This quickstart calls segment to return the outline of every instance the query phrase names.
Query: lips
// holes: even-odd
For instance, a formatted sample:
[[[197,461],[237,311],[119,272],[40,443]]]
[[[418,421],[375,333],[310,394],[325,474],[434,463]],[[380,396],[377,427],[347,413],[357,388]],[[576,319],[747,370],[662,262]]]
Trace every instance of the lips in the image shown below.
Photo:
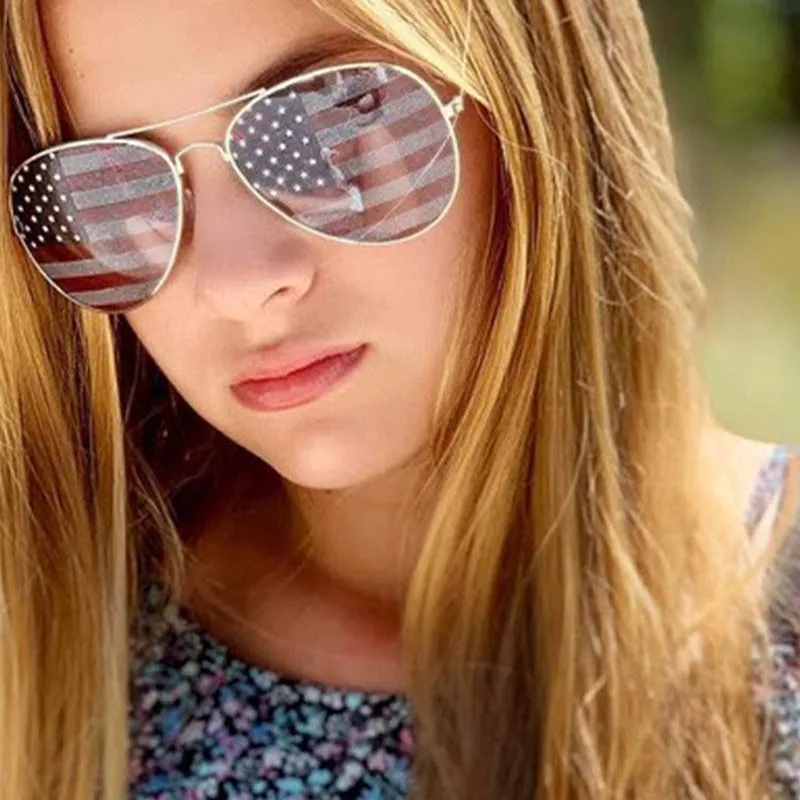
[[[271,412],[292,409],[312,402],[326,395],[336,387],[346,382],[347,378],[355,372],[364,359],[368,346],[364,344],[352,350],[318,359],[309,364],[282,377],[242,381],[231,387],[232,394],[244,408],[260,412]]]
[[[254,358],[250,367],[232,382],[232,387],[251,382],[283,378],[330,357],[354,352],[364,345],[359,344],[354,346],[334,346],[310,348],[299,348],[294,345],[292,353],[287,345],[282,345],[263,352]]]

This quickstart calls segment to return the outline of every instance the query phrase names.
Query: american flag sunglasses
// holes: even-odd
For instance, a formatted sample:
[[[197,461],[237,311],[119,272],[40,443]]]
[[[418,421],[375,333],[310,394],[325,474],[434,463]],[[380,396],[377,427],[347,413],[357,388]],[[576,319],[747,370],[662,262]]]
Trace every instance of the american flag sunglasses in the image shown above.
[[[184,224],[183,153],[197,146],[215,146],[253,196],[301,229],[341,242],[378,245],[404,241],[423,234],[442,219],[454,200],[460,179],[460,156],[453,123],[463,108],[463,92],[444,104],[428,82],[406,67],[380,62],[360,62],[321,68],[181,117],[96,138],[63,143],[41,151],[17,166],[10,179],[9,199],[14,231],[41,274],[62,296],[86,308],[107,313],[125,312],[147,301],[164,285],[176,260]],[[242,102],[247,103],[232,117],[222,141],[189,144],[174,156],[152,142],[128,137]]]

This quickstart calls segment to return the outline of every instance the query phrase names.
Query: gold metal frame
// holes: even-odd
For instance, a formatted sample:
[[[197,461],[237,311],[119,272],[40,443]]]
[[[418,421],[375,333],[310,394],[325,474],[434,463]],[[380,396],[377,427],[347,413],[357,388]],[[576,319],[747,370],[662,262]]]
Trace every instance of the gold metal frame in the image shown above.
[[[337,243],[373,246],[385,246],[411,240],[427,232],[442,220],[451,207],[460,185],[461,157],[454,123],[464,106],[464,92],[460,92],[445,104],[426,79],[407,67],[382,61],[358,61],[331,65],[301,73],[267,88],[262,88],[219,103],[207,108],[143,126],[110,133],[102,137],[94,137],[53,145],[29,157],[14,170],[9,181],[8,202],[14,231],[29,257],[46,280],[65,298],[85,308],[103,313],[111,313],[79,301],[64,292],[36,261],[16,225],[11,188],[17,175],[45,156],[93,144],[123,143],[146,149],[162,158],[170,168],[174,178],[178,204],[177,230],[173,250],[163,276],[149,296],[130,306],[127,310],[131,310],[148,301],[159,291],[168,278],[177,259],[183,235],[185,214],[183,176],[185,172],[181,159],[186,152],[199,147],[211,147],[218,150],[253,196],[284,219],[301,229]],[[256,190],[242,172],[233,156],[232,134],[238,121],[257,103],[293,85],[303,83],[316,77],[345,69],[381,67],[405,74],[426,90],[440,110],[448,128],[454,152],[455,168],[453,189],[447,203],[439,215],[424,228],[404,237],[383,241],[364,241],[340,238],[320,231],[292,217]],[[231,118],[222,141],[198,141],[186,145],[173,156],[157,144],[129,137],[192,119],[239,103],[247,103]]]

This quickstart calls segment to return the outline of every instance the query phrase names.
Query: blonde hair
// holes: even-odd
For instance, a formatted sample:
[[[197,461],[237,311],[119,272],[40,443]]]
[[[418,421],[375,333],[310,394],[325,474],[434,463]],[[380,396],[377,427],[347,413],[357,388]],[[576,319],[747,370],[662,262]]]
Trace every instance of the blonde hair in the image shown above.
[[[475,0],[465,49],[468,0],[332,0],[319,4],[351,28],[466,91],[495,133],[499,154],[484,283],[465,288],[437,408],[434,441],[437,503],[408,592],[403,634],[416,729],[411,796],[419,800],[576,800],[580,798],[755,798],[765,790],[763,755],[752,701],[752,649],[764,629],[759,575],[765,560],[743,567],[748,538],[735,509],[714,494],[711,467],[701,443],[711,417],[691,349],[692,329],[705,300],[689,230],[691,214],[678,188],[665,106],[642,15],[634,0]],[[143,575],[156,572],[173,588],[183,579],[184,555],[175,496],[210,472],[202,458],[189,479],[157,474],[151,448],[153,391],[167,392],[157,370],[146,380],[130,368],[131,333],[59,299],[31,269],[12,234],[7,213],[0,227],[4,274],[0,305],[0,795],[3,800],[122,800],[126,791],[129,640]],[[6,0],[3,7],[9,53],[0,77],[3,148],[18,160],[26,138],[10,99],[10,65],[17,73],[43,144],[60,140],[63,101],[52,81],[34,2]],[[215,435],[183,406],[179,414],[204,440]]]

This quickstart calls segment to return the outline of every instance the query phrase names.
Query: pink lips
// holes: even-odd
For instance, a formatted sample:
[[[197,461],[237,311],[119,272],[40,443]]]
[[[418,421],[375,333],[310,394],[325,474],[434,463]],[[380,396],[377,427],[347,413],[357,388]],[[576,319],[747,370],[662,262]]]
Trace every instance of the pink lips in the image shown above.
[[[261,377],[240,382],[231,387],[233,393],[244,406],[254,410],[278,410],[291,408],[311,402],[326,393],[351,373],[362,360],[368,346],[364,344],[351,351],[325,357],[282,377],[270,378]]]

